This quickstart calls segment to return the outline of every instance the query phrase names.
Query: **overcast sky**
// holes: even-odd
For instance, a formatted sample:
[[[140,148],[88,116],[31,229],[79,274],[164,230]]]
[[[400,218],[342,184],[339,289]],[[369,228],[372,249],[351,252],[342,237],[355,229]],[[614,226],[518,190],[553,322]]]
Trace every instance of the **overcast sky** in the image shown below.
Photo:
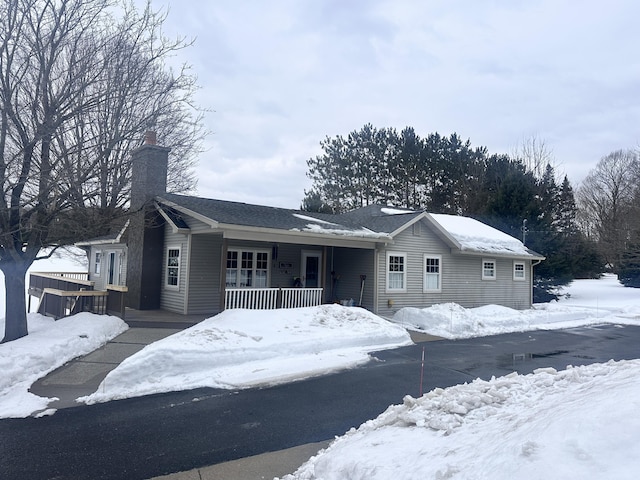
[[[378,128],[412,126],[421,137],[436,131],[445,135],[456,132],[475,146],[486,146],[490,153],[511,153],[524,139],[536,136],[553,152],[557,164],[576,187],[601,157],[615,150],[640,146],[640,3],[635,0],[539,0],[470,0],[466,1],[366,0],[153,0],[154,7],[169,6],[166,33],[195,38],[195,44],[178,58],[192,65],[202,88],[197,98],[199,104],[212,110],[206,117],[206,127],[212,132],[198,166],[200,196],[298,209],[309,183],[306,160],[321,153],[319,142],[327,136],[345,136],[369,123]]]

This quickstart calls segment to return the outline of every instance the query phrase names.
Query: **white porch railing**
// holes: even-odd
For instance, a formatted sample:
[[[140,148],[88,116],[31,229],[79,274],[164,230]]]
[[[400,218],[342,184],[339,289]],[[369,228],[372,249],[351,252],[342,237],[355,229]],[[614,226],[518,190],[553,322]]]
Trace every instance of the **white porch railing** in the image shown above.
[[[281,303],[281,308],[292,308],[316,306],[322,304],[322,288],[283,288],[282,290]]]
[[[225,291],[225,309],[260,309],[293,308],[315,306],[322,304],[322,288],[227,288]]]

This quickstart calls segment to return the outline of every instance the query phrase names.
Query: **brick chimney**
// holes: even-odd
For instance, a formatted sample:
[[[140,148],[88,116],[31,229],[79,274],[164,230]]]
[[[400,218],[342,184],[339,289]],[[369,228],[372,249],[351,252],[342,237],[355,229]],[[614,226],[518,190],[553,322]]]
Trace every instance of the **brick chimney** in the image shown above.
[[[131,208],[136,209],[140,208],[151,200],[156,196],[166,192],[169,148],[157,145],[156,133],[153,131],[147,131],[144,136],[144,143],[132,153],[131,200]]]
[[[127,285],[128,289],[127,305],[138,310],[160,309],[160,295],[162,283],[162,266],[164,250],[164,221],[153,206],[153,198],[166,192],[169,148],[158,146],[155,132],[147,131],[144,136],[144,143],[132,153],[131,197],[130,202],[131,217],[128,236]]]

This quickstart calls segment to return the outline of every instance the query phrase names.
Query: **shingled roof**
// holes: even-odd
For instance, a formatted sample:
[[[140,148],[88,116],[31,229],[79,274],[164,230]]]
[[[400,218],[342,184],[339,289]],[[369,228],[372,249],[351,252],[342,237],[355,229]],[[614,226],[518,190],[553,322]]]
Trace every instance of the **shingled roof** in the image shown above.
[[[425,220],[433,226],[435,233],[453,248],[462,252],[489,253],[508,256],[545,258],[535,252],[528,250],[519,240],[471,218],[446,215],[431,215],[423,211],[396,208],[380,205],[371,205],[341,214],[335,215],[227,201],[173,194],[165,194],[157,199],[165,208],[176,209],[187,214],[196,214],[212,224],[231,227],[240,226],[294,232],[300,232],[323,236],[328,235],[371,239],[390,240],[398,233],[421,219]]]
[[[187,209],[220,224],[274,229],[279,230],[309,232],[360,237],[376,237],[383,238],[388,237],[387,232],[370,229],[365,225],[346,216],[316,213],[290,209],[250,204],[174,194],[165,194],[157,200],[178,209]]]

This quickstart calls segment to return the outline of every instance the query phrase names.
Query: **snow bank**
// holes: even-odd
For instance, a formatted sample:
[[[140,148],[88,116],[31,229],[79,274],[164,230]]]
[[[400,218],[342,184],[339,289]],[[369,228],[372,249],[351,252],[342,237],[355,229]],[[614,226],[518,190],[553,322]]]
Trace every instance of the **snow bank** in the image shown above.
[[[476,380],[472,383],[432,391],[418,399],[406,397],[403,405],[393,406],[378,417],[349,432],[285,478],[289,480],[378,479],[400,478],[404,480],[429,478],[442,479],[449,478],[462,479],[563,478],[599,479],[603,478],[636,479],[640,470],[640,418],[637,414],[640,402],[640,360],[634,360],[570,368],[559,373],[552,369],[542,369],[526,376],[514,374],[489,381]]]
[[[607,275],[598,280],[582,280],[574,282],[566,288],[560,301],[543,304],[537,304],[531,309],[522,311],[496,305],[491,305],[466,309],[455,303],[438,304],[428,308],[422,309],[408,307],[399,310],[391,320],[406,328],[449,339],[459,339],[526,331],[560,329],[605,323],[635,325],[640,325],[640,290],[622,287],[615,275]]]
[[[360,308],[349,308],[336,305],[323,305],[318,307],[270,310],[227,310],[188,329],[149,345],[109,373],[95,393],[78,400],[92,403],[155,393],[204,387],[231,388],[244,388],[264,384],[276,384],[353,366],[369,361],[368,352],[411,344],[410,337],[404,329]]]
[[[120,318],[83,313],[55,321],[48,317],[33,313],[28,315],[28,325],[29,335],[14,341],[0,345],[0,418],[15,417],[25,417],[38,410],[45,408],[51,399],[35,396],[27,391],[32,383],[74,358],[87,354],[104,345],[108,341],[129,328]],[[4,335],[4,318],[0,322],[0,338]]]

